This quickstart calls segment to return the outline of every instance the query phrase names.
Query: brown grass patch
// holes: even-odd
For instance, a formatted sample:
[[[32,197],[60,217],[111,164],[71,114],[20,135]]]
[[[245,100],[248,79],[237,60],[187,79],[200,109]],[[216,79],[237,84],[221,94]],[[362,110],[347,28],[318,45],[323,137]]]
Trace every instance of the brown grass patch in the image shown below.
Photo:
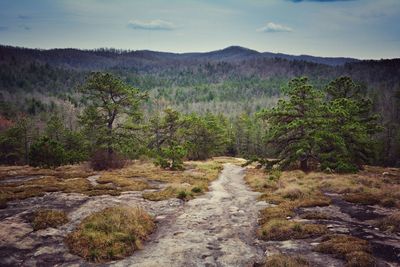
[[[327,220],[331,218],[331,216],[326,213],[322,212],[314,211],[310,212],[307,212],[301,215],[300,217],[304,219],[313,220]]]
[[[379,196],[371,193],[352,193],[344,195],[343,199],[349,202],[354,203],[365,205],[374,205],[380,203],[380,201]]]
[[[325,237],[321,243],[315,247],[315,251],[328,254],[333,254],[335,257],[343,259],[347,261],[347,266],[375,266],[375,261],[371,253],[371,249],[367,241],[352,236],[346,235],[331,235]]]
[[[35,211],[33,215],[32,216],[31,223],[34,230],[45,229],[49,227],[51,227],[55,228],[64,224],[68,222],[67,214],[63,211],[46,209],[41,209],[36,211]]]
[[[304,258],[298,255],[294,256],[282,254],[275,254],[268,257],[267,258],[265,264],[262,266],[267,267],[309,267],[310,263]]]
[[[90,261],[99,262],[104,262],[114,260],[121,259],[130,255],[135,251],[141,248],[141,244],[154,229],[155,225],[152,217],[145,212],[142,208],[136,207],[113,207],[93,214],[83,220],[76,230],[66,237],[66,243],[73,254],[76,254]]]
[[[396,232],[400,232],[400,211],[398,211],[386,217],[381,219],[377,222],[376,226],[385,231],[393,233]]]
[[[327,233],[327,229],[324,225],[312,224],[306,224],[298,222],[290,221],[282,219],[272,219],[262,225],[258,232],[259,236],[263,239],[268,240],[277,240],[277,241],[293,239],[302,239],[314,237],[322,235]]]
[[[171,171],[162,169],[155,166],[152,162],[135,161],[125,168],[119,170],[105,171],[99,173],[98,181],[99,185],[93,187],[86,178],[95,174],[83,164],[63,166],[53,169],[42,169],[25,166],[12,167],[0,166],[0,177],[7,178],[14,177],[40,175],[42,177],[31,180],[0,185],[0,208],[5,208],[8,201],[42,196],[47,192],[83,193],[89,196],[104,195],[118,195],[125,191],[141,191],[150,187],[146,180],[150,180],[165,182],[178,190],[173,190],[167,189],[157,193],[149,195],[148,199],[160,200],[179,196],[187,200],[208,190],[209,183],[217,178],[219,173],[222,168],[222,163],[230,160],[222,158],[217,160],[186,162],[185,164],[187,171]],[[182,186],[182,184],[189,184],[190,186]]]

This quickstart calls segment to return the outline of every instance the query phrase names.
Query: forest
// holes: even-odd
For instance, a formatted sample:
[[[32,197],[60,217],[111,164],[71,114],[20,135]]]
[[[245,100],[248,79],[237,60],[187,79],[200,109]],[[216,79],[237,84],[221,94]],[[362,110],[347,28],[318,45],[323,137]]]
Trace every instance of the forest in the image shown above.
[[[4,164],[26,164],[50,167],[90,160],[98,162],[114,158],[117,165],[125,160],[148,157],[165,168],[179,169],[184,159],[205,159],[219,155],[238,156],[265,164],[275,163],[282,168],[292,168],[297,165],[304,169],[315,169],[339,172],[355,172],[365,164],[399,166],[400,150],[400,73],[399,60],[363,61],[344,59],[340,62],[322,58],[310,60],[267,55],[239,47],[233,47],[209,53],[177,54],[146,51],[128,51],[108,49],[90,50],[39,50],[2,46],[0,50],[0,108],[1,113],[0,162]],[[112,166],[97,166],[106,169]]]

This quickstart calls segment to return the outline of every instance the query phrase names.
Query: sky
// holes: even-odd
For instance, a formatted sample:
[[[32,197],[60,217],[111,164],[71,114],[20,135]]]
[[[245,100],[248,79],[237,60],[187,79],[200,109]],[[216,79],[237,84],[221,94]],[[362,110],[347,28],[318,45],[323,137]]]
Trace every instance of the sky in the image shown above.
[[[304,54],[329,57],[343,56],[365,59],[400,58],[400,0],[140,0],[0,0],[0,44],[36,48],[64,48],[69,47],[87,49],[106,47],[134,50],[146,49],[150,50],[174,52],[202,52],[222,49],[229,46],[237,45],[263,52],[276,52],[297,55]]]

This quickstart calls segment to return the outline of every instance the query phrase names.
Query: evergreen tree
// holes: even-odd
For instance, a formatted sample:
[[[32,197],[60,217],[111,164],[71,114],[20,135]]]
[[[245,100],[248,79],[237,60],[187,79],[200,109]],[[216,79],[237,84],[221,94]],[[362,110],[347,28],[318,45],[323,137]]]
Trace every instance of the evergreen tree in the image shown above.
[[[226,151],[226,144],[228,143],[226,130],[222,121],[216,116],[208,112],[203,118],[195,114],[188,115],[185,119],[185,122],[183,128],[186,145],[188,149],[188,158],[194,160],[203,160],[222,153]]]
[[[326,88],[328,100],[327,104],[326,123],[325,128],[335,140],[336,148],[340,146],[340,149],[333,149],[334,146],[327,150],[327,145],[321,152],[324,158],[321,163],[323,168],[326,167],[332,168],[338,171],[355,171],[361,167],[361,165],[369,162],[373,155],[374,144],[372,135],[378,132],[380,128],[377,122],[377,116],[372,113],[372,102],[367,98],[363,97],[362,92],[362,87],[354,82],[348,77],[340,77],[330,83]]]
[[[164,116],[160,117],[158,113],[151,118],[149,128],[151,133],[149,147],[155,150],[156,164],[164,168],[169,168],[173,170],[183,169],[183,158],[186,156],[187,152],[183,145],[183,141],[180,132],[183,121],[180,113],[167,107],[164,111]]]
[[[141,103],[145,100],[147,96],[131,86],[125,83],[111,74],[96,72],[90,75],[80,90],[83,95],[83,101],[87,103],[84,112],[80,117],[80,121],[84,127],[85,132],[92,142],[95,147],[105,148],[110,158],[115,150],[122,147],[127,140],[134,137],[137,130],[141,128],[137,124],[141,118],[142,112],[140,108]]]
[[[277,106],[269,110],[265,110],[261,112],[261,116],[266,119],[269,125],[269,129],[267,133],[268,144],[271,145],[276,152],[280,160],[279,163],[280,167],[283,168],[300,162],[300,169],[306,172],[309,168],[309,161],[312,159],[317,159],[316,142],[316,134],[322,122],[321,117],[321,112],[322,104],[321,95],[309,83],[307,78],[302,77],[291,80],[284,92],[287,97],[278,101]]]

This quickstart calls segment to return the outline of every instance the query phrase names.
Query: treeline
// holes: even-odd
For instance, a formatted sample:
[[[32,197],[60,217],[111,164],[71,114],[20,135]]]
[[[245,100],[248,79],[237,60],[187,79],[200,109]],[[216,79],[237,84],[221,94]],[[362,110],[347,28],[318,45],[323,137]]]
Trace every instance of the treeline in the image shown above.
[[[254,114],[243,114],[233,117],[207,112],[203,114],[191,113],[186,114],[170,108],[163,109],[147,93],[137,89],[110,73],[95,72],[88,77],[83,85],[79,87],[80,102],[82,106],[77,125],[68,124],[64,113],[55,113],[44,121],[32,116],[20,115],[18,119],[13,119],[2,116],[0,123],[0,162],[4,164],[26,164],[49,167],[89,160],[94,169],[120,168],[126,159],[134,159],[144,156],[152,158],[156,164],[164,168],[181,169],[183,160],[202,160],[219,155],[239,156],[281,168],[300,167],[305,170],[316,169],[335,171],[357,171],[363,164],[376,162],[380,144],[373,137],[380,129],[377,118],[372,111],[372,103],[364,94],[361,87],[346,77],[339,78],[330,83],[322,90],[317,89],[305,78],[297,78],[290,81],[284,91],[286,95],[273,109],[266,109]],[[151,114],[145,113],[144,104],[153,103],[153,108]]]

